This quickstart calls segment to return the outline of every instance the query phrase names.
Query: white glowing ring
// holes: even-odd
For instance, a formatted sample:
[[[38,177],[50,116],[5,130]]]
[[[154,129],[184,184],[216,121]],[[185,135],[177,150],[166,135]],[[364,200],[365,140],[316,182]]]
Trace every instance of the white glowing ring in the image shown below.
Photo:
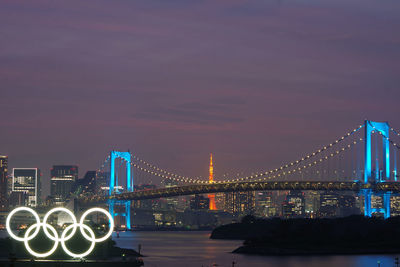
[[[95,237],[95,235],[92,229],[89,226],[82,224],[77,225],[80,227],[82,233],[82,229],[85,228],[90,233],[91,237],[92,238],[88,241],[91,241],[91,245],[87,251],[79,254],[74,253],[69,250],[66,245],[65,242],[67,240],[65,237],[66,233],[71,229],[69,228],[75,227],[76,230],[76,225],[72,224],[74,225],[69,225],[63,232],[61,238],[61,245],[65,253],[72,257],[77,258],[82,258],[90,254],[93,250],[96,242]]]
[[[40,223],[38,224],[34,224],[29,227],[25,233],[25,236],[24,243],[27,250],[30,254],[36,257],[41,258],[47,257],[54,253],[54,252],[57,248],[59,240],[58,239],[58,234],[56,230],[55,230],[53,226],[46,224],[48,225],[42,224],[44,223]],[[50,228],[56,238],[56,239],[52,240],[54,241],[54,245],[53,246],[49,251],[44,253],[40,253],[36,252],[30,248],[29,243],[29,239],[27,238],[34,227],[38,228],[39,230],[42,225],[44,229],[46,228]]]
[[[80,223],[80,225],[84,225],[84,221],[86,217],[89,213],[96,212],[100,212],[104,214],[108,217],[109,221],[109,230],[107,234],[104,237],[100,238],[95,239],[97,238],[91,239],[80,226],[80,230],[82,234],[87,240],[91,241],[100,242],[104,241],[111,236],[114,228],[114,222],[112,217],[110,213],[107,211],[101,208],[92,208],[88,210],[81,216]]]
[[[26,207],[18,207],[9,213],[6,220],[6,228],[10,236],[16,240],[19,241],[31,240],[32,239],[39,233],[40,227],[37,227],[34,233],[30,236],[26,236],[23,238],[19,237],[13,233],[12,232],[10,225],[10,223],[12,216],[16,213],[20,211],[27,211],[31,213],[35,218],[36,222],[36,224],[40,224],[40,219],[38,215],[33,209]]]
[[[65,208],[61,207],[57,207],[52,209],[46,213],[43,219],[43,225],[48,225],[47,222],[48,219],[51,214],[59,211],[67,213],[72,219],[73,221],[73,229],[71,232],[71,234],[66,237],[61,237],[61,240],[58,239],[58,237],[54,237],[47,231],[47,227],[43,227],[43,229],[45,233],[48,238],[54,241],[59,240],[57,241],[68,240],[75,234],[77,226],[77,221],[75,215],[69,210]]]
[[[104,241],[111,236],[114,226],[114,222],[110,213],[103,209],[99,208],[93,208],[86,211],[82,216],[78,224],[76,218],[72,212],[65,208],[58,207],[51,210],[44,215],[43,223],[41,223],[38,214],[30,208],[26,207],[19,207],[10,212],[6,220],[6,228],[11,237],[18,241],[23,241],[27,250],[31,255],[40,258],[49,257],[57,248],[59,242],[60,242],[65,253],[72,257],[81,258],[90,254],[94,250],[95,243]],[[91,228],[83,223],[87,215],[93,212],[100,212],[106,215],[109,219],[109,231],[104,237],[96,239],[95,234]],[[23,238],[17,236],[11,231],[10,223],[12,216],[19,211],[28,211],[35,217],[36,223],[30,226],[26,231]],[[78,226],[82,234],[87,240],[91,242],[89,249],[85,252],[78,254],[71,252],[66,246],[65,241],[69,240],[75,233]],[[71,216],[74,223],[65,228],[60,237],[54,227],[47,223],[49,216],[56,211],[62,211]],[[54,241],[54,245],[48,252],[42,253],[35,252],[29,245],[29,241],[35,237],[36,237],[42,226],[45,233],[48,238]],[[46,228],[49,228],[53,234],[52,236]],[[36,228],[33,234],[29,235],[35,227]],[[86,234],[85,229],[89,232],[90,236]],[[67,235],[67,234],[72,228],[71,234]]]

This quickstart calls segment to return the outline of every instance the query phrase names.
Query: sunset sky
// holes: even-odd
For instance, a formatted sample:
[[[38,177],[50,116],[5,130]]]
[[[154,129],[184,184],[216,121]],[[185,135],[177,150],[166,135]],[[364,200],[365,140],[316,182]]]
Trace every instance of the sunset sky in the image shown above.
[[[10,167],[38,167],[42,169],[44,188],[48,190],[49,170],[53,164],[79,164],[81,178],[86,171],[98,168],[111,149],[130,150],[136,155],[159,166],[183,175],[207,177],[209,153],[213,151],[215,176],[224,173],[250,172],[272,168],[310,152],[360,125],[365,119],[389,121],[392,127],[400,130],[400,2],[396,0],[247,0],[156,0],[36,1],[0,0],[0,112],[2,119],[0,134],[0,154],[8,155]]]

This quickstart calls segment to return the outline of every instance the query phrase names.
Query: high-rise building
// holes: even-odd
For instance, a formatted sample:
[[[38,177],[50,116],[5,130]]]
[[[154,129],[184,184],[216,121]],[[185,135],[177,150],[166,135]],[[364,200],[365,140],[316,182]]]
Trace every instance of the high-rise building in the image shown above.
[[[87,171],[84,177],[85,178],[78,179],[76,180],[72,190],[74,194],[76,194],[91,195],[96,194],[96,171]]]
[[[40,201],[41,192],[40,171],[38,168],[13,168],[12,175],[12,192],[23,192],[27,194],[27,199],[25,205],[34,207],[38,205]]]
[[[255,211],[255,191],[250,191],[246,192],[233,192],[225,193],[225,206],[224,211],[231,213],[248,214],[253,214]]]
[[[304,195],[302,192],[298,191],[291,191],[286,197],[286,198],[282,205],[282,211],[283,217],[288,218],[304,218],[305,216],[305,200]]]
[[[210,158],[209,173],[209,182],[211,185],[214,181],[214,177],[213,166],[212,154],[210,154]],[[208,195],[209,201],[209,209],[212,210],[216,210],[215,195],[216,194],[210,194]]]
[[[0,210],[6,210],[8,207],[7,202],[8,204],[7,192],[7,188],[8,164],[8,156],[4,156],[0,155]]]
[[[383,210],[382,212],[384,205],[383,196],[376,195],[372,195],[371,198],[371,208],[376,209],[377,211],[372,213],[373,216],[376,217],[383,217],[384,215]]]
[[[66,201],[70,194],[72,189],[75,182],[78,178],[78,166],[74,165],[54,165],[51,171],[51,196],[55,204],[61,204]]]
[[[224,210],[225,204],[225,194],[222,192],[218,193],[216,193],[215,196],[215,205],[217,210]]]
[[[178,198],[174,197],[169,197],[171,198],[165,198],[166,204],[166,208],[170,210],[176,210],[176,208],[179,204]],[[166,179],[164,180],[165,188],[170,188],[179,186],[177,182],[172,180],[173,179]]]
[[[391,216],[400,216],[400,196],[391,196],[390,199],[390,210]]]
[[[272,217],[276,216],[277,212],[277,209],[275,204],[273,200],[273,193],[270,191],[260,191],[256,193],[256,214],[257,216],[266,217]]]
[[[319,208],[320,202],[320,195],[319,191],[305,191],[305,199],[306,207],[305,205],[306,214],[308,214],[313,217],[316,215],[320,207]]]
[[[332,192],[325,192],[320,195],[320,202],[319,217],[335,217],[339,215],[339,197],[336,193]]]
[[[100,195],[108,195],[109,193],[109,182],[110,172],[107,172],[103,170],[101,170],[96,172],[96,193]]]
[[[344,217],[356,214],[360,214],[360,210],[356,207],[356,199],[354,195],[341,195],[339,198],[339,202],[340,216],[343,217]]]
[[[294,203],[289,203],[289,202],[285,200],[286,201],[282,202],[282,214],[283,218],[291,218],[295,217],[295,207]]]
[[[153,208],[153,204],[159,200],[157,199],[148,199],[146,200],[137,200],[133,202],[134,208],[144,209],[145,210],[152,210]],[[134,191],[141,191],[150,190],[154,190],[157,188],[156,185],[150,184],[142,184],[140,185],[134,185]]]
[[[190,201],[190,206],[191,210],[204,210],[209,209],[210,202],[209,198],[207,198],[201,195],[195,195]]]

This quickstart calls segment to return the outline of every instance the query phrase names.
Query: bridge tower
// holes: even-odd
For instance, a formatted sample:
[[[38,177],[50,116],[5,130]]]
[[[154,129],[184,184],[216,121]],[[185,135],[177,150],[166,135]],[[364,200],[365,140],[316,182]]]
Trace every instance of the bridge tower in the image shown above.
[[[128,150],[128,152],[114,151],[114,150],[110,152],[110,175],[109,196],[122,193],[121,187],[118,180],[115,175],[115,159],[120,158],[125,161],[126,171],[126,188],[125,192],[133,192],[133,181],[131,171],[131,154]],[[117,216],[121,216],[125,217],[126,227],[127,229],[131,229],[131,200],[117,200],[109,199],[109,211],[113,218],[113,219]],[[115,212],[115,207],[121,205],[125,206],[125,212],[121,213]]]
[[[377,122],[366,120],[364,125],[365,131],[365,136],[364,165],[364,184],[372,183],[390,181],[390,161],[389,132],[390,128],[388,122]],[[373,212],[380,212],[384,214],[384,218],[390,218],[390,191],[382,194],[377,194],[383,198],[383,208],[371,208],[371,198],[374,194],[371,189],[364,189],[364,215],[371,217]],[[372,149],[371,134],[373,131],[382,133],[382,137],[383,151],[381,160],[383,168],[383,175],[380,174],[379,165],[379,158],[376,157],[375,172],[372,172]],[[376,150],[379,148],[375,148]]]

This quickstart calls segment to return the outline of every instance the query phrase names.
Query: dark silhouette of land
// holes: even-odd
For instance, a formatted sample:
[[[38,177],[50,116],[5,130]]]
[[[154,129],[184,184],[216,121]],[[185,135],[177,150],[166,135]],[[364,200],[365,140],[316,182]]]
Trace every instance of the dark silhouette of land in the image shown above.
[[[232,252],[237,253],[256,254],[265,255],[300,255],[323,254],[385,254],[400,253],[400,217],[394,217],[384,220],[380,218],[369,218],[361,216],[353,216],[341,218],[327,219],[258,219],[252,216],[247,216],[242,219],[241,223],[236,223],[220,226],[213,230],[210,238],[215,239],[237,239],[244,240],[243,245]]]

